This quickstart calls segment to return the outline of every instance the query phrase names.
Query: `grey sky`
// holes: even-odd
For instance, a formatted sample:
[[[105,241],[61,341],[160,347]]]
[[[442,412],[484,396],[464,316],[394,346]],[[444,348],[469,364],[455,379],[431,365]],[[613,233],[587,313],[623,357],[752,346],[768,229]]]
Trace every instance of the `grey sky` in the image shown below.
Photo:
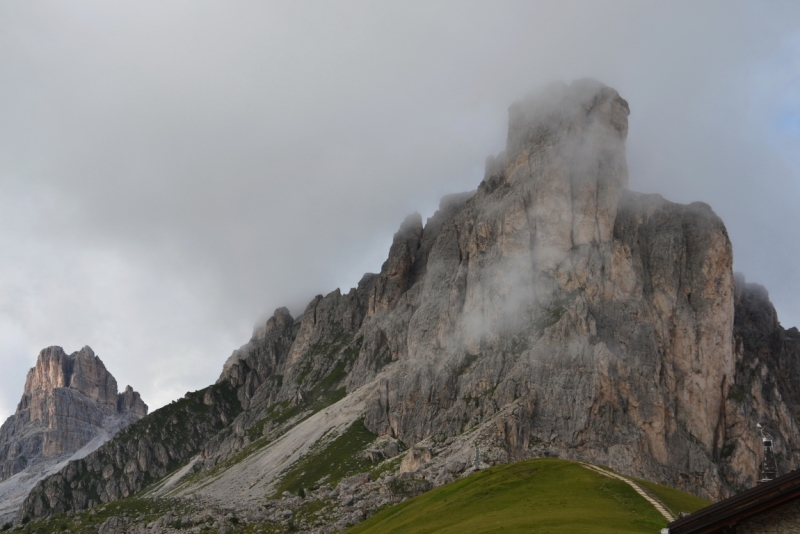
[[[41,347],[60,344],[69,352],[91,345],[123,387],[130,382],[153,408],[214,381],[229,353],[248,339],[254,324],[282,304],[299,313],[314,294],[352,287],[365,271],[378,271],[402,217],[415,210],[430,217],[441,195],[475,188],[482,177],[485,157],[503,149],[508,105],[543,83],[591,76],[617,89],[631,106],[628,152],[631,189],[659,193],[676,202],[707,201],[726,223],[734,245],[736,270],[767,286],[785,327],[800,323],[800,208],[800,2],[396,2],[28,2],[0,3],[0,367],[0,421],[14,411],[28,370]]]

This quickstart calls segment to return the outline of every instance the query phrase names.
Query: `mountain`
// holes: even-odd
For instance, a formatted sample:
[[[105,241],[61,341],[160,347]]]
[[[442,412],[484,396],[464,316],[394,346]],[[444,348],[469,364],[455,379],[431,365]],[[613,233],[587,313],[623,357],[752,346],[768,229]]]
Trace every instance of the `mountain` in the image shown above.
[[[629,105],[616,91],[592,79],[554,84],[511,106],[506,151],[487,160],[485,177],[476,191],[444,197],[437,212],[424,223],[417,213],[402,222],[379,274],[366,274],[355,288],[313,298],[300,318],[281,307],[225,363],[217,384],[151,414],[93,453],[38,484],[25,501],[22,514],[34,518],[134,495],[151,503],[177,502],[188,522],[237,514],[248,522],[284,525],[306,513],[304,526],[325,533],[359,521],[381,507],[457,479],[483,466],[547,456],[586,461],[715,500],[751,486],[757,480],[761,446],[755,423],[765,423],[774,435],[781,471],[798,467],[800,385],[797,381],[798,331],[782,329],[765,290],[732,273],[733,251],[723,222],[704,202],[683,205],[629,190],[625,148]]]
[[[123,428],[145,416],[148,409],[138,394],[129,386],[120,394],[117,388],[117,382],[89,346],[68,356],[61,347],[49,347],[40,352],[36,364],[28,373],[22,397],[15,412],[0,428],[0,518],[16,511],[22,499],[35,482],[56,471],[69,459],[82,457],[90,453]]]

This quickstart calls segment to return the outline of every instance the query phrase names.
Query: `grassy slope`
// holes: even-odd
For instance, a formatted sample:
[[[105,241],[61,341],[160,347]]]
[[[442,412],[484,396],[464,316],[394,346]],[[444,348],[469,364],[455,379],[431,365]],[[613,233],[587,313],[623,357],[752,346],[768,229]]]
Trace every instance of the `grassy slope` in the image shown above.
[[[553,459],[537,459],[492,468],[434,490],[398,505],[383,510],[370,519],[347,531],[351,533],[422,533],[433,532],[467,534],[489,532],[515,532],[559,534],[586,533],[653,533],[666,526],[666,520],[628,485],[593,472],[576,463]]]
[[[656,483],[640,479],[634,478],[634,480],[661,500],[673,514],[676,518],[682,512],[692,513],[696,511],[712,504],[712,502],[690,494],[665,486],[660,485]]]

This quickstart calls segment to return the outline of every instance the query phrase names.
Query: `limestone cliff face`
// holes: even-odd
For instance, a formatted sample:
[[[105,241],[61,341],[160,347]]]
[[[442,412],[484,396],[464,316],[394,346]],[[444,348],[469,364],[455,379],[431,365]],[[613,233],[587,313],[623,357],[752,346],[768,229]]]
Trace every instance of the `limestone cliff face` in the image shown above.
[[[426,277],[400,297],[392,310],[374,314],[364,326],[365,342],[375,336],[387,336],[386,346],[399,345],[399,365],[368,408],[366,421],[369,428],[413,443],[438,433],[446,436],[462,433],[511,405],[515,408],[496,425],[509,456],[525,456],[534,444],[545,444],[563,454],[608,464],[617,469],[707,491],[715,496],[727,490],[714,461],[725,440],[725,402],[734,379],[732,251],[725,227],[706,204],[676,205],[660,197],[628,193],[624,150],[629,106],[614,91],[589,80],[556,87],[512,107],[507,151],[487,164],[487,175],[475,195],[443,224],[427,257]],[[364,382],[356,372],[349,377],[351,388]]]
[[[485,448],[500,460],[539,454],[544,450],[597,462],[714,498],[751,485],[756,464],[755,415],[741,416],[737,393],[745,380],[741,336],[734,338],[735,294],[731,245],[723,223],[706,204],[678,205],[658,196],[629,192],[625,153],[628,105],[614,90],[589,79],[567,86],[559,83],[511,107],[507,151],[487,161],[486,177],[475,192],[447,197],[425,226],[416,214],[403,221],[379,275],[368,275],[346,296],[337,291],[314,299],[302,317],[292,323],[285,310],[276,311],[269,340],[250,340],[244,357],[224,371],[221,379],[248,385],[239,391],[252,408],[241,414],[231,443],[214,450],[230,451],[246,444],[245,430],[269,417],[268,407],[279,401],[298,403],[338,365],[345,365],[347,391],[367,383],[392,364],[367,406],[365,423],[374,433],[391,435],[411,445],[423,440],[447,438],[491,422],[495,434]],[[786,441],[785,467],[797,465],[796,445],[800,440],[790,416],[774,416]],[[786,403],[767,409],[768,398],[748,396],[751,412],[762,415],[790,413]],[[799,384],[784,382],[785,396],[797,395]],[[781,366],[796,365],[791,357],[783,357]],[[775,363],[764,376],[782,372]]]
[[[766,289],[758,284],[746,283],[743,275],[737,274],[735,280],[734,354],[736,369],[736,380],[729,392],[726,408],[727,441],[722,450],[723,472],[731,479],[734,473],[745,482],[745,486],[751,487],[759,478],[758,464],[762,456],[761,444],[752,438],[752,428],[758,423],[764,424],[774,436],[780,475],[798,466],[797,451],[800,440],[800,347],[800,333],[796,327],[785,329],[781,326]]]
[[[71,455],[86,445],[107,427],[121,428],[145,416],[148,408],[129,385],[123,393],[118,393],[116,381],[89,346],[68,356],[61,347],[50,347],[41,351],[36,364],[28,373],[23,394],[16,411],[0,428],[0,481],[5,479],[42,460]]]

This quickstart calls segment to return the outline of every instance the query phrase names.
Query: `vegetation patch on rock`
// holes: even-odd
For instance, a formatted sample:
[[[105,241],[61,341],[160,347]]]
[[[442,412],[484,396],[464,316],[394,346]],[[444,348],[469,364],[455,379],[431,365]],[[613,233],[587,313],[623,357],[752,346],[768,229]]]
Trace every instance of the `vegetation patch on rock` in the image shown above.
[[[305,488],[315,488],[322,482],[335,486],[342,479],[357,473],[369,471],[372,466],[372,462],[365,453],[365,449],[377,438],[364,425],[362,418],[345,430],[341,435],[329,440],[322,438],[301,460],[297,462],[284,474],[276,488],[276,497],[286,491],[296,494]]]

